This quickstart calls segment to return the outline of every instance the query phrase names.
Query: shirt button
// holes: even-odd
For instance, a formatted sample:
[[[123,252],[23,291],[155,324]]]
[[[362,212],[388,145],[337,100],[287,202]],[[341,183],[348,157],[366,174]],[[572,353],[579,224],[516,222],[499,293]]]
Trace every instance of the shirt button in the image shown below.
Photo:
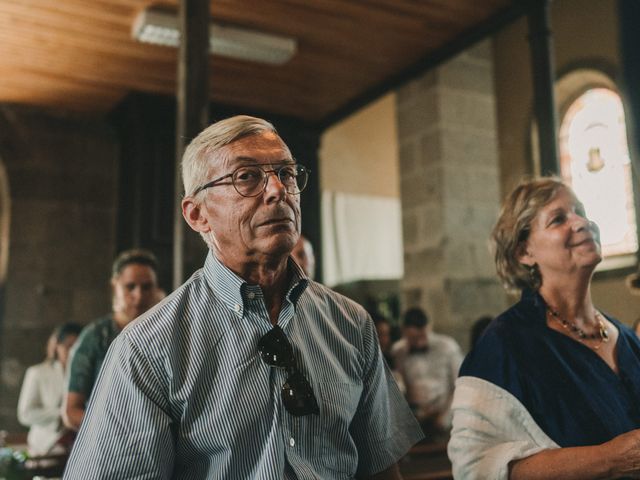
[[[237,304],[235,304],[234,308],[235,312],[240,312],[241,310],[241,305]]]
[[[292,436],[289,440],[289,443],[290,447],[294,447],[295,445],[295,441],[293,437]]]
[[[254,299],[255,297],[255,293],[253,292],[249,292],[247,296],[248,296],[249,299]]]

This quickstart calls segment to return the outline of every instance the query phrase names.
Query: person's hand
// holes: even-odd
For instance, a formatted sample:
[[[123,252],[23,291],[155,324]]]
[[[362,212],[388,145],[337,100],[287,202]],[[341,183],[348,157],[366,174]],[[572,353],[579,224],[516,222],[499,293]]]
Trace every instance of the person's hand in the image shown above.
[[[612,465],[612,476],[615,478],[623,477],[636,478],[640,478],[640,428],[618,436],[607,442],[602,446],[608,449],[611,454],[606,456],[611,459]]]

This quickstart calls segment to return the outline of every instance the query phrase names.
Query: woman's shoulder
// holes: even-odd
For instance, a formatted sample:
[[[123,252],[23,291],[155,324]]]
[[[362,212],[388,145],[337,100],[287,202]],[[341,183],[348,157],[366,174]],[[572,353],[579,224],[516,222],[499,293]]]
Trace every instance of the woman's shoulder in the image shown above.
[[[26,373],[33,376],[39,376],[46,375],[44,376],[52,375],[53,372],[56,372],[62,368],[58,361],[46,360],[42,362],[31,366],[27,368]]]

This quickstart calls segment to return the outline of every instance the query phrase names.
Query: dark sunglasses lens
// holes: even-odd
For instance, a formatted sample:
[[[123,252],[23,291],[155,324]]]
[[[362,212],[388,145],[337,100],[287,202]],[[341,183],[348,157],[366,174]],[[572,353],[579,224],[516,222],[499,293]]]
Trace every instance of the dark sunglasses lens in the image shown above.
[[[286,336],[280,327],[276,325],[258,341],[258,349],[264,362],[268,365],[283,368],[293,366],[293,350]]]
[[[295,370],[287,379],[281,390],[282,400],[285,408],[292,416],[302,416],[319,413],[319,408],[311,387],[306,378],[299,372]]]

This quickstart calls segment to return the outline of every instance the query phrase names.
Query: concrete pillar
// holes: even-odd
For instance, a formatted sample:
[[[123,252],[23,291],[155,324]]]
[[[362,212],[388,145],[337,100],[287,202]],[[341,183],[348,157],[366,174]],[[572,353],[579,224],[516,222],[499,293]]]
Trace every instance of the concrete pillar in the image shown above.
[[[398,127],[402,201],[405,275],[401,287],[403,309],[413,306],[420,306],[426,309],[437,331],[453,335],[466,349],[471,325],[475,319],[484,314],[495,315],[505,308],[505,296],[498,282],[488,246],[489,235],[497,216],[500,198],[493,73],[491,42],[487,40],[404,86],[398,92]]]

